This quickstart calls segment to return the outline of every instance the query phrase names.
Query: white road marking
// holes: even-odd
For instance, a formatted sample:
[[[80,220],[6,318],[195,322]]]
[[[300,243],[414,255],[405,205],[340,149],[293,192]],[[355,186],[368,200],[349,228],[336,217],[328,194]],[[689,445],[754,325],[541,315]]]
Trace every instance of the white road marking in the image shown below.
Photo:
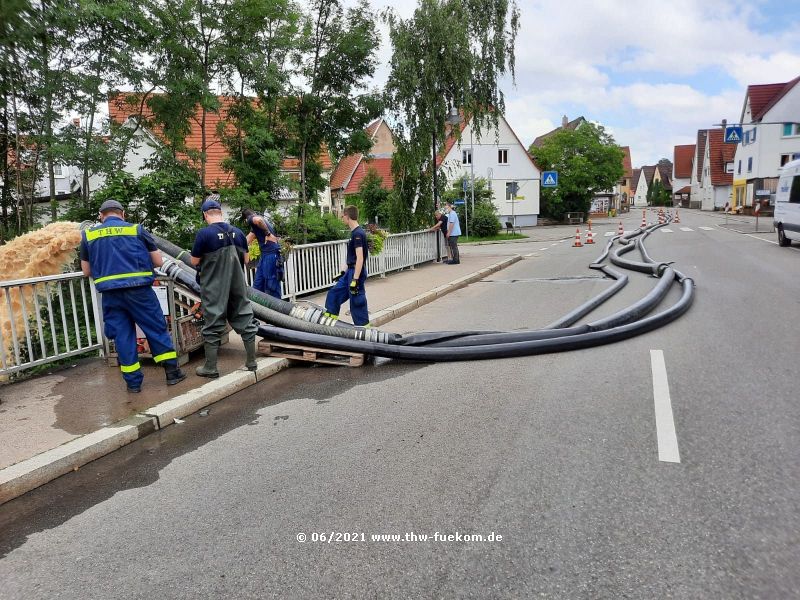
[[[544,251],[549,249],[549,247],[544,247],[539,249],[540,251]]]
[[[610,237],[616,234],[614,233],[616,232],[605,232],[604,237]]]
[[[654,399],[659,461],[680,463],[680,458],[675,428],[663,351],[650,349]]]
[[[680,227],[680,230],[683,231],[688,232],[692,232],[693,230],[692,228],[686,227]]]
[[[663,228],[659,230],[664,233],[671,233],[674,231],[672,230],[673,229]]]
[[[704,226],[700,226],[699,228],[702,230],[709,231],[713,231],[714,229],[715,228]]]
[[[528,257],[539,256],[534,253],[531,253],[524,255],[524,257]]]

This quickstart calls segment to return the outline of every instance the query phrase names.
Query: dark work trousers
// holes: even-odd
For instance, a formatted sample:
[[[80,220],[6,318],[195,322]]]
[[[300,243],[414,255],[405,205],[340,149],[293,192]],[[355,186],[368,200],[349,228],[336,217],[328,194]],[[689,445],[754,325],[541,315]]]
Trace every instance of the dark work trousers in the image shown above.
[[[359,326],[364,326],[369,324],[369,317],[365,286],[365,282],[367,278],[366,270],[362,268],[362,272],[359,282],[360,286],[359,294],[354,296],[350,294],[350,283],[353,279],[354,273],[354,268],[350,267],[331,289],[328,291],[325,304],[326,312],[331,315],[338,316],[342,305],[349,300],[350,304],[350,310],[353,324]]]
[[[460,263],[460,256],[458,246],[458,236],[453,236],[451,235],[448,239],[448,244],[450,249],[451,257],[451,261],[455,263]]]
[[[143,376],[138,359],[136,328],[137,323],[144,333],[148,341],[153,358],[156,363],[177,366],[177,356],[157,297],[151,285],[114,289],[102,292],[102,305],[104,324],[104,331],[107,338],[114,340],[122,375],[128,386],[132,388],[141,387]]]
[[[262,252],[256,272],[252,287],[277,299],[281,299],[281,283],[278,275],[277,262],[278,254],[274,253],[265,254]]]

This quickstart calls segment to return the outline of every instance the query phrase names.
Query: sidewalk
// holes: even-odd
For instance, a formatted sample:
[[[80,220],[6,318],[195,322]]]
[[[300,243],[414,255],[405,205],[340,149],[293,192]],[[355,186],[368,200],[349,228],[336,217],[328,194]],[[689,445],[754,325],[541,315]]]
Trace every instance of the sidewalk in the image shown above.
[[[177,386],[165,386],[163,369],[143,361],[144,381],[141,395],[128,394],[117,367],[110,367],[100,358],[82,359],[67,367],[32,379],[0,387],[0,504],[9,500],[160,428],[272,375],[291,364],[285,359],[259,357],[259,369],[255,374],[243,369],[244,351],[240,337],[231,331],[229,343],[221,347],[219,361],[221,378],[209,381],[194,375],[194,370],[203,360],[202,351],[195,353],[184,368],[189,376]],[[371,323],[377,327],[449,292],[469,284],[519,260],[519,256],[471,255],[467,250],[459,265],[431,263],[381,278],[369,278],[367,286]],[[301,300],[324,306],[325,292]],[[350,319],[345,305],[342,318]]]

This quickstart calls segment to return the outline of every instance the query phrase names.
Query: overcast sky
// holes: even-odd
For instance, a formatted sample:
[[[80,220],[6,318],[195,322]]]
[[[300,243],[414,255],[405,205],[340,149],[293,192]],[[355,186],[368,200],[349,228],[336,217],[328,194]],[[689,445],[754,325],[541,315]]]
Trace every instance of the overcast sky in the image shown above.
[[[746,87],[750,84],[784,82],[800,75],[800,0],[517,0],[521,11],[521,26],[517,42],[517,79],[515,88],[509,79],[502,87],[506,97],[507,119],[525,145],[559,125],[563,114],[572,119],[580,115],[607,127],[620,145],[630,145],[634,167],[655,163],[660,157],[672,158],[674,144],[694,143],[697,129],[710,127],[725,118],[734,123],[740,118]],[[369,0],[377,10],[392,5],[401,17],[411,17],[417,3],[413,0]],[[377,83],[385,81],[390,50],[384,40]]]

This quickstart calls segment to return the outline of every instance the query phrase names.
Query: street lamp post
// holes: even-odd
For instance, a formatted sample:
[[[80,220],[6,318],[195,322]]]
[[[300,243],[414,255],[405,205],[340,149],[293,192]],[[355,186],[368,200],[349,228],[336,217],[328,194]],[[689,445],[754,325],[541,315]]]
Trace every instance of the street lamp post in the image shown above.
[[[436,149],[436,136],[435,125],[432,135],[432,174],[433,196],[433,212],[435,213],[438,208],[438,198],[437,175],[437,167],[436,160],[437,156]],[[441,262],[441,256],[440,235],[436,234],[436,262]]]

